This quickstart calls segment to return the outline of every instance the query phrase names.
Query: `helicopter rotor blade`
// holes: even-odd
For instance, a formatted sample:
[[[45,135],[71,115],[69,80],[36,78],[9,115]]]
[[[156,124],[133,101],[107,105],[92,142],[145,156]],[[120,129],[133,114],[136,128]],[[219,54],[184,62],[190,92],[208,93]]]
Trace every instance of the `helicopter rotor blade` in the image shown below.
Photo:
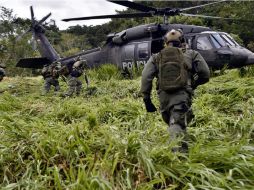
[[[234,18],[229,18],[214,16],[210,16],[204,15],[192,14],[182,13],[180,14],[184,16],[197,17],[209,19],[218,19],[225,20],[234,21],[249,22],[254,22],[250,20],[246,20]]]
[[[38,25],[42,24],[47,18],[51,16],[51,13],[49,13],[49,14],[42,18],[37,24]]]
[[[30,6],[30,10],[31,16],[32,28],[34,26],[36,22],[35,21],[34,13],[33,8],[34,7]]]
[[[210,3],[200,5],[191,7],[183,8],[180,9],[180,11],[186,11],[194,9],[203,7],[215,4],[224,2],[227,0],[220,0],[222,1],[217,1]]]
[[[133,2],[129,1],[115,0],[107,0],[110,2],[120,5],[133,9],[144,12],[148,12],[152,11],[156,12],[158,10],[155,8],[151,7],[140,4]]]
[[[34,20],[34,13],[33,8],[34,7],[30,6],[31,18],[31,20]]]
[[[145,13],[142,12],[138,13],[129,13],[113,15],[104,15],[96,16],[84,17],[80,17],[72,18],[62,19],[62,21],[69,22],[67,21],[83,20],[96,19],[100,19],[117,18],[129,18],[146,17],[151,17],[154,15],[151,13]]]

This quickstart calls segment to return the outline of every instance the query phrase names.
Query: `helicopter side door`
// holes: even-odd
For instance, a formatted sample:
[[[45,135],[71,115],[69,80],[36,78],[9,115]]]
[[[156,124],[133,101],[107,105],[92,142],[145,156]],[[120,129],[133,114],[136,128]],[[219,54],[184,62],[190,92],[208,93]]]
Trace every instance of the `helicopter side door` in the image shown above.
[[[135,65],[137,68],[142,67],[145,65],[150,56],[150,45],[151,45],[148,40],[144,42],[133,42],[129,44],[123,46],[121,50],[121,58],[122,66],[123,70],[130,71],[132,70]]]
[[[217,55],[216,48],[214,47],[209,35],[210,34],[199,34],[195,36],[193,45],[193,49],[198,51],[203,57],[209,66],[214,67],[219,67],[217,60]]]
[[[121,57],[122,69],[125,71],[131,71],[134,65],[135,61],[135,44],[126,44],[128,45],[124,45],[121,50]]]

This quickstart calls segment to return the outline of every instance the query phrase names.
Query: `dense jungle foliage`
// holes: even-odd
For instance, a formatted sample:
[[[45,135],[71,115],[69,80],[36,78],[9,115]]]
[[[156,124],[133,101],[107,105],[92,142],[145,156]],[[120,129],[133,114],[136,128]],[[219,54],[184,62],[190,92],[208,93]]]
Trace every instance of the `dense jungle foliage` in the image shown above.
[[[162,23],[162,17],[152,17],[154,18],[120,19],[113,19],[108,23],[96,26],[82,26],[78,25],[70,27],[64,31],[60,31],[56,25],[50,24],[46,25],[47,32],[47,36],[60,55],[65,56],[71,55],[80,51],[100,46],[102,46],[105,42],[107,34],[114,32],[119,32],[127,28],[142,24],[153,23],[155,22]],[[15,41],[15,37],[28,29],[31,23],[29,19],[23,19],[18,17],[13,10],[0,6],[0,61],[8,66],[7,70],[9,75],[25,75],[32,74],[31,70],[17,69],[14,66],[20,58],[39,56],[38,51],[34,51],[28,42],[31,42],[31,34],[23,36],[21,40],[17,42]],[[177,16],[170,18],[170,23],[177,23],[192,24],[212,27],[213,29],[218,30],[225,31],[233,35],[236,39],[240,43],[254,52],[254,33],[253,22],[243,22],[235,21],[215,20],[190,17]],[[228,1],[223,3],[191,11],[188,13],[194,13],[225,17],[248,20],[252,21],[254,17],[254,1]],[[199,5],[208,2],[196,1],[139,1],[139,3],[155,7],[186,7]],[[128,9],[124,11],[118,11],[119,13],[132,12],[135,10]]]
[[[188,129],[190,146],[189,154],[172,153],[171,149],[174,144],[169,144],[167,126],[162,120],[159,112],[147,114],[142,101],[138,96],[140,85],[140,77],[130,80],[121,79],[116,68],[106,65],[99,69],[89,71],[91,86],[83,91],[82,96],[64,99],[52,92],[46,96],[41,96],[43,81],[41,77],[33,78],[25,77],[6,78],[0,84],[1,95],[0,100],[0,189],[6,190],[19,189],[62,189],[111,190],[135,189],[139,190],[162,189],[175,189],[234,190],[238,189],[245,190],[254,188],[254,72],[239,78],[237,70],[227,71],[224,75],[212,78],[210,82],[198,88],[195,94],[193,106],[195,117]],[[60,80],[62,92],[66,89],[66,84]],[[153,92],[153,100],[158,108],[155,90]]]

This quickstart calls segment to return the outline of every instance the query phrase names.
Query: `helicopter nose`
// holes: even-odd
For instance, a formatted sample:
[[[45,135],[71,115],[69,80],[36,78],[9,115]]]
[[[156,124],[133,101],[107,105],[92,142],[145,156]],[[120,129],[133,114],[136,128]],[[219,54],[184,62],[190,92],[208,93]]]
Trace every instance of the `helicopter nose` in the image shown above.
[[[232,51],[233,55],[231,60],[230,61],[230,66],[233,67],[240,67],[250,65],[254,65],[254,53],[247,49],[243,47],[231,47],[230,50]]]
[[[246,65],[254,65],[254,53],[251,53],[248,57],[247,62],[246,60]]]

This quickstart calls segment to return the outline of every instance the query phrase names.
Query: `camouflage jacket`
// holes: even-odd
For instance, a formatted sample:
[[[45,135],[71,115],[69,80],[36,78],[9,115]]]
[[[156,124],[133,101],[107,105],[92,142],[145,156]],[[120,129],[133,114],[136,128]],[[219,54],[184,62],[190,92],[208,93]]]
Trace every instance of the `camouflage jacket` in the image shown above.
[[[57,68],[56,69],[56,65],[47,65],[49,66],[44,66],[41,72],[42,76],[45,78],[51,77],[55,78],[59,78],[59,72]]]
[[[200,54],[200,53],[194,50],[188,49],[183,49],[184,56],[184,60],[186,64],[188,67],[188,72],[189,82],[187,87],[185,88],[194,89],[199,85],[209,81],[210,76],[210,72],[207,64],[203,57]],[[141,88],[140,92],[142,93],[144,97],[150,96],[152,88],[152,82],[154,78],[158,78],[158,70],[157,65],[159,58],[159,53],[152,55],[145,66],[142,73]],[[157,90],[160,91],[160,89],[158,89],[158,81],[157,83]]]

